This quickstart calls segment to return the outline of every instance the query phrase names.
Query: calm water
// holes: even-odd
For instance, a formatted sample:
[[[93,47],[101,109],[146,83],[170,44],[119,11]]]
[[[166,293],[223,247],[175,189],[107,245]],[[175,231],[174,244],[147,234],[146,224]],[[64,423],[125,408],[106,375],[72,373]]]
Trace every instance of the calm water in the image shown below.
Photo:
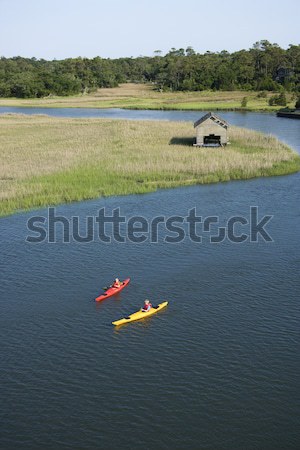
[[[103,199],[57,207],[57,213],[69,218],[78,214],[84,232],[84,218],[95,215],[102,206],[109,212],[118,207],[125,216],[142,215],[150,219],[156,216],[187,215],[188,209],[195,207],[202,217],[217,216],[223,226],[232,215],[242,215],[248,218],[250,205],[258,205],[260,218],[265,214],[275,215],[266,228],[274,242],[232,244],[226,240],[218,245],[209,243],[209,233],[199,232],[203,237],[203,243],[194,243],[187,238],[179,244],[163,243],[164,229],[160,227],[159,242],[155,244],[116,243],[104,244],[99,242],[62,244],[60,227],[57,243],[30,244],[25,242],[27,221],[33,212],[1,219],[0,266],[1,271],[0,296],[1,300],[0,449],[94,449],[267,450],[297,449],[300,443],[299,426],[299,273],[300,259],[299,224],[300,174],[289,176],[161,191],[154,194]],[[221,113],[230,123],[271,132],[287,142],[300,152],[300,122],[262,114]],[[171,301],[168,309],[147,321],[134,323],[115,331],[110,322],[137,310],[146,296],[156,303],[164,299]],[[110,114],[117,117],[193,120],[200,114],[187,112],[88,111],[71,109],[74,115]],[[96,305],[93,298],[117,275],[132,278],[132,284],[118,296]],[[38,215],[47,215],[47,210],[38,210]],[[54,110],[61,115],[70,111]]]

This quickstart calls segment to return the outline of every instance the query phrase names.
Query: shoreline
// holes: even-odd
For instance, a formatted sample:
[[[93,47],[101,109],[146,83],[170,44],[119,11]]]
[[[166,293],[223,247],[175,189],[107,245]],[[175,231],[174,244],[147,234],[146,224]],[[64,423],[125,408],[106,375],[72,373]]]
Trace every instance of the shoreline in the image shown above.
[[[149,194],[153,194],[168,190],[190,188],[198,186],[203,186],[239,182],[243,182],[252,181],[256,179],[273,178],[296,175],[300,170],[300,159],[299,161],[299,169],[288,173],[274,174],[249,177],[250,178],[237,178],[229,179],[218,181],[212,181],[200,183],[185,183],[177,185],[161,187],[155,189],[140,193],[141,192],[134,192],[114,194],[105,196],[105,195],[98,197],[86,198],[79,200],[72,200],[59,203],[52,204],[40,206],[34,206],[27,209],[22,209],[13,211],[6,214],[2,214],[0,210],[0,220],[11,217],[11,216],[29,213],[33,211],[39,211],[43,209],[67,206],[68,205],[75,205],[84,202],[93,201],[99,199],[103,199],[123,197],[134,196],[146,196]]]
[[[143,110],[152,111],[181,111],[200,112],[214,110],[212,111],[245,112],[274,113],[279,114],[279,109],[275,107],[265,108],[261,108],[227,107],[216,107],[212,108],[210,104],[206,107],[185,108],[181,107],[169,107],[163,106],[159,107],[155,107],[133,106],[135,107],[127,106],[105,106],[107,105],[100,106],[80,105],[82,106],[62,105],[56,105],[54,106],[46,104],[47,105],[29,105],[19,104],[15,105],[3,104],[2,105],[0,101],[0,108],[11,108],[40,109],[83,109],[100,109],[98,110],[107,109],[115,109],[128,110],[139,111]],[[0,114],[10,114],[6,112],[2,113],[0,109]]]
[[[282,109],[276,112],[277,117],[289,118],[296,119],[300,119],[300,109],[290,109],[286,108],[288,109]]]
[[[191,111],[189,112],[197,111],[201,112],[211,110],[215,111],[219,111],[244,112],[252,112],[271,113],[275,113],[277,114],[281,111],[276,108],[272,107],[268,108],[259,108],[255,109],[238,107],[233,107],[229,108],[223,107],[217,107],[211,108],[211,106],[205,107],[190,108],[168,107],[163,106],[161,107],[142,107],[134,106],[136,107],[126,106],[93,106],[85,105],[87,106],[57,105],[54,106],[50,105],[22,105],[24,104],[16,105],[4,105],[0,104],[0,108],[10,108],[39,109],[80,109],[100,109],[98,110],[106,109],[111,109],[132,110],[139,111],[143,110],[152,111]],[[0,114],[10,114],[8,113],[1,113],[1,109],[0,110]]]

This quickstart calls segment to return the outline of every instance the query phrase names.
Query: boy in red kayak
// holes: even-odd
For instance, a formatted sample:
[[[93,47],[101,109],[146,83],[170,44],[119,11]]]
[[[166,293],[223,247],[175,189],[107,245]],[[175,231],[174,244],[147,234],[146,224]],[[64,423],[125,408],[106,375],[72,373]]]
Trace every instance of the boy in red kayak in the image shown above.
[[[144,303],[144,305],[142,309],[140,310],[143,312],[147,312],[151,309],[152,305],[149,300],[146,299]]]
[[[118,278],[116,278],[112,286],[114,288],[119,288],[121,285],[121,283]]]

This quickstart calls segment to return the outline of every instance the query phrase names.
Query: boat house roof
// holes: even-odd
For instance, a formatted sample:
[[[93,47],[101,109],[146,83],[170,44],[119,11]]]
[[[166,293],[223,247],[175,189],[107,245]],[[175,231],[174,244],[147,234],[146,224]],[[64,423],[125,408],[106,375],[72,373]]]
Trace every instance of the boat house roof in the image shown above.
[[[194,129],[202,123],[209,119],[216,123],[217,124],[225,128],[229,127],[229,126],[228,122],[227,122],[211,112],[208,113],[194,123]]]

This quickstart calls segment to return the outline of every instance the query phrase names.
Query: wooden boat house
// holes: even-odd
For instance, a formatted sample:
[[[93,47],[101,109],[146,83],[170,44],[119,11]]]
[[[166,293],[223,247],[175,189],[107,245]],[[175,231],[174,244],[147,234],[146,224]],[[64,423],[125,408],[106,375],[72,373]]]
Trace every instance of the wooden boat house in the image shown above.
[[[194,127],[196,130],[196,142],[193,146],[210,147],[214,147],[223,146],[227,145],[228,141],[228,130],[229,124],[224,120],[219,117],[215,114],[210,112],[204,116],[194,123]]]

